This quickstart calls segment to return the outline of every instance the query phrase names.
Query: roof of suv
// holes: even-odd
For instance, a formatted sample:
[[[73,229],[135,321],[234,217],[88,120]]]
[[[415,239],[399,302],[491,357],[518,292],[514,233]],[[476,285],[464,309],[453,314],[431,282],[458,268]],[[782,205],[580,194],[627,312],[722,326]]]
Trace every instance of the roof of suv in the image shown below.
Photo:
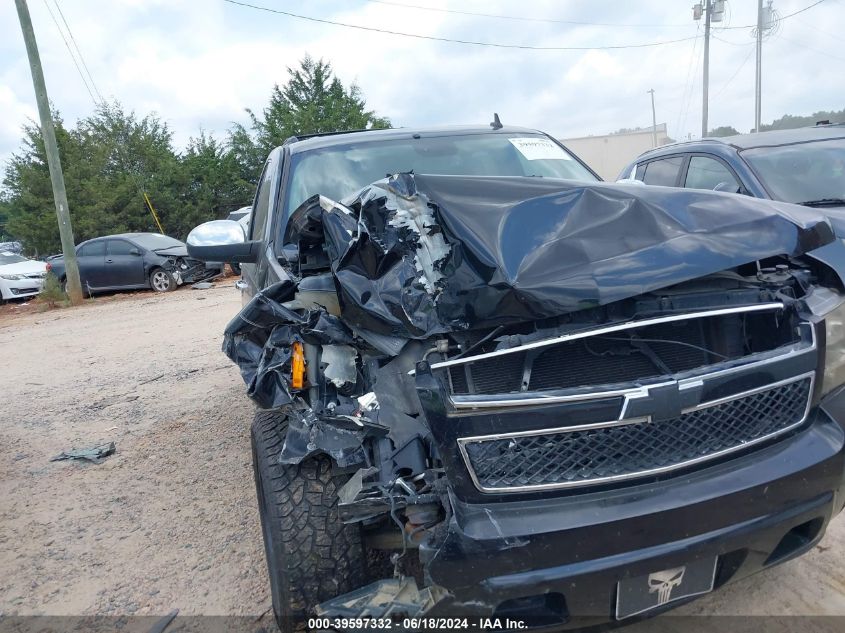
[[[682,151],[686,148],[704,145],[729,146],[740,150],[761,147],[777,146],[823,139],[845,138],[845,124],[838,123],[782,130],[774,130],[757,133],[743,134],[724,137],[707,137],[700,139],[678,142],[665,145],[643,152],[638,158],[677,149]]]
[[[322,136],[314,136],[300,140],[285,142],[292,153],[324,148],[359,141],[368,141],[407,138],[415,136],[428,137],[457,136],[475,134],[545,134],[538,130],[513,126],[504,126],[498,129],[493,129],[488,125],[469,125],[467,126],[454,126],[411,128],[396,128],[373,130],[366,130],[327,134]]]

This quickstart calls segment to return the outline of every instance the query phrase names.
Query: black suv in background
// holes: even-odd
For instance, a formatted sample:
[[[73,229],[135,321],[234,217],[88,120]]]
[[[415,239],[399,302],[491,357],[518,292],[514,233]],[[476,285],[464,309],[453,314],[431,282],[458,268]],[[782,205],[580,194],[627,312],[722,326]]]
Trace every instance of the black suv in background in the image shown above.
[[[555,140],[535,130],[494,126],[421,130],[386,130],[291,139],[270,154],[260,179],[248,234],[235,222],[217,221],[196,227],[187,240],[190,254],[203,260],[243,262],[246,305],[225,329],[223,350],[237,365],[258,408],[252,430],[255,477],[275,614],[283,631],[354,626],[356,617],[399,619],[404,628],[427,628],[440,617],[470,629],[469,617],[510,618],[528,626],[570,627],[624,621],[663,610],[808,551],[844,504],[845,422],[844,250],[827,221],[812,209],[702,191],[606,184]]]
[[[773,131],[676,143],[645,152],[620,172],[619,179],[635,179],[646,184],[722,191],[787,202],[823,209],[841,237],[845,237],[845,124],[820,124],[813,127]]]

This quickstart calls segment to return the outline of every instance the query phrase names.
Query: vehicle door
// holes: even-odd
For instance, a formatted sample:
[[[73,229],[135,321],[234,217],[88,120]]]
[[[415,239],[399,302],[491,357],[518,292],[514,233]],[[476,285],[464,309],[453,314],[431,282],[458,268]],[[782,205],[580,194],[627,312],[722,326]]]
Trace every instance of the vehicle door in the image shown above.
[[[105,264],[106,244],[106,240],[97,240],[83,244],[77,252],[77,259],[81,282],[84,291],[88,288],[100,288],[106,286],[105,279]]]
[[[257,240],[261,242],[261,251],[257,263],[245,263],[241,265],[242,277],[238,286],[242,291],[242,299],[245,303],[255,294],[263,289],[268,265],[266,254],[270,241],[268,235],[269,225],[268,221],[275,191],[278,187],[278,179],[275,173],[279,158],[277,152],[272,152],[267,160],[262,172],[254,200],[249,223],[249,231],[248,240],[253,241]]]
[[[142,250],[134,244],[124,239],[108,239],[104,268],[105,285],[112,287],[138,286],[146,284]]]

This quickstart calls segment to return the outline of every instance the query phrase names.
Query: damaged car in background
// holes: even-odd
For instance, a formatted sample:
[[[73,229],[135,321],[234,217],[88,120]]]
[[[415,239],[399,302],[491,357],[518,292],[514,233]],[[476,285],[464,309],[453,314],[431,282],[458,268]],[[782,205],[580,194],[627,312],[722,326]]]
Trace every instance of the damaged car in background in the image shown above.
[[[76,247],[76,255],[82,287],[87,294],[115,290],[149,288],[157,292],[168,292],[183,284],[206,280],[222,273],[223,263],[209,264],[189,257],[185,243],[168,236],[156,233],[127,233],[96,238],[83,242]],[[64,257],[59,255],[47,259],[48,272],[52,272],[64,287],[66,280]]]
[[[530,627],[571,627],[627,621],[667,609],[812,549],[843,505],[845,457],[845,340],[843,336],[845,249],[815,210],[717,193],[602,184],[567,150],[538,131],[496,127],[431,131],[395,130],[291,140],[271,154],[261,177],[248,236],[234,223],[218,221],[196,227],[187,242],[196,259],[240,261],[253,295],[225,330],[223,350],[238,365],[258,410],[252,430],[254,470],[275,615],[284,632],[306,627],[351,628],[355,618],[390,618],[403,628],[426,628],[439,617],[511,619]]]

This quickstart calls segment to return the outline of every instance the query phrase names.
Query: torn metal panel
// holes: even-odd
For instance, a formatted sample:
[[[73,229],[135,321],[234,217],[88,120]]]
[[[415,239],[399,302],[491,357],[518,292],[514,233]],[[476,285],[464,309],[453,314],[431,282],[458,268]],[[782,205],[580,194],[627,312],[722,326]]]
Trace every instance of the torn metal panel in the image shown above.
[[[291,347],[294,341],[303,341],[312,345],[351,345],[354,339],[348,328],[336,317],[321,310],[295,310],[283,305],[294,297],[295,285],[290,281],[284,281],[267,288],[255,296],[228,325],[224,333],[223,352],[239,366],[243,378],[248,387],[248,395],[264,409],[277,408],[292,403],[295,395],[291,388]]]
[[[366,457],[362,444],[366,438],[384,436],[388,429],[366,418],[328,413],[319,417],[312,409],[299,410],[292,408],[287,412],[288,424],[286,437],[279,458],[279,463],[296,464],[314,454],[326,454],[333,458],[337,465],[342,468],[358,465],[366,461]]]

